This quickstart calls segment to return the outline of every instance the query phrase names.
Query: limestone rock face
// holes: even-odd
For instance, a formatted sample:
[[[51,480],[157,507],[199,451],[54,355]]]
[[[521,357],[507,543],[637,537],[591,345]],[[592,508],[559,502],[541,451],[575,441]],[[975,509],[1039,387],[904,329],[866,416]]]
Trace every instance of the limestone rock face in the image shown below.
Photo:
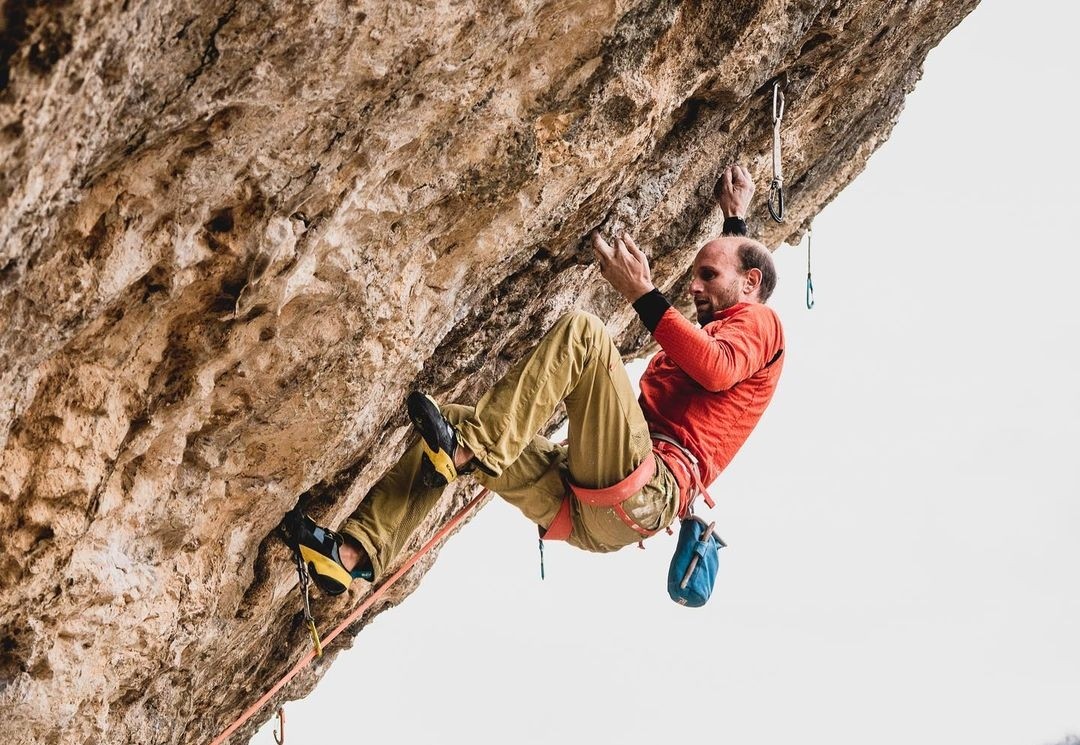
[[[855,176],[889,133],[929,51],[977,2],[936,0],[738,0],[461,0],[457,2],[143,2],[5,0],[0,25],[0,736],[3,743],[207,743],[308,649],[288,554],[272,534],[282,515],[299,501],[330,525],[349,515],[407,442],[403,396],[417,385],[446,400],[471,401],[567,308],[581,307],[605,317],[625,354],[637,353],[649,339],[592,266],[584,236],[593,228],[629,228],[650,254],[657,284],[673,297],[684,291],[692,252],[721,225],[712,190],[725,163],[750,166],[758,187],[750,229],[772,246],[792,237]],[[771,175],[771,89],[779,79],[786,94],[783,145],[788,219],[782,226],[767,219],[763,200]],[[317,604],[320,626],[336,623],[358,600],[355,596]],[[333,653],[285,691],[294,697],[312,687]],[[401,600],[422,576],[422,566],[374,612]],[[447,493],[446,513],[464,497]]]

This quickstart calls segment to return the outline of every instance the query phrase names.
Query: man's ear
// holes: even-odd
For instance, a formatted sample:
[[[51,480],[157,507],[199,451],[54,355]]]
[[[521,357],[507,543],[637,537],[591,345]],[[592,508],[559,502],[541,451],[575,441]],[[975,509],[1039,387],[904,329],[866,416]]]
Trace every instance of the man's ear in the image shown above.
[[[745,295],[754,295],[761,286],[763,276],[761,270],[757,268],[751,268],[746,273],[744,277],[744,283],[743,287]]]

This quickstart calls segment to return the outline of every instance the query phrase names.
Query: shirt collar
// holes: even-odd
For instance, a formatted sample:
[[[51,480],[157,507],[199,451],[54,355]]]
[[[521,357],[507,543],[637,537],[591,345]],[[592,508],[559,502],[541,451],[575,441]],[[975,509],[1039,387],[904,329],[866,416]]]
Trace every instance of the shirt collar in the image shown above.
[[[725,319],[730,317],[740,310],[750,305],[750,303],[744,302],[740,302],[723,310],[715,315],[712,322],[719,320]]]

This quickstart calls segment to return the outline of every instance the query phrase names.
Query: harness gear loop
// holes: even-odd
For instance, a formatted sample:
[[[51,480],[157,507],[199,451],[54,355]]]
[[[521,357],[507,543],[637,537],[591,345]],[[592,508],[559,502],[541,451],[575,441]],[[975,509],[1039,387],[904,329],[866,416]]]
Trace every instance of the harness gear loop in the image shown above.
[[[773,93],[772,118],[773,124],[773,144],[772,157],[773,177],[771,182],[767,205],[771,217],[778,223],[782,223],[784,219],[784,207],[783,178],[781,156],[781,137],[780,132],[785,106],[784,94],[781,89],[779,80],[774,82]]]
[[[699,461],[692,452],[676,439],[661,433],[655,433],[650,434],[654,444],[654,450],[664,461],[675,476],[683,493],[678,516],[683,517],[693,512],[693,505],[699,495],[703,498],[709,508],[715,507],[715,502],[705,489],[701,482],[700,477]],[[672,448],[683,456],[686,462],[676,457],[665,457],[665,450],[667,455],[673,456]],[[670,467],[674,464],[678,466],[678,470]],[[683,479],[678,478],[681,472]]]
[[[382,598],[390,588],[406,574],[416,563],[459,525],[473,509],[479,505],[490,493],[488,489],[483,489],[459,510],[441,529],[407,560],[384,582],[376,588],[336,627],[326,637],[327,645],[361,617],[360,616]],[[286,685],[315,659],[316,655],[309,651],[276,683],[253,704],[241,714],[239,718],[212,741],[209,745],[221,745],[280,691]]]
[[[277,714],[278,722],[279,720],[278,728],[273,731],[274,742],[278,745],[284,745],[285,741],[285,734],[284,723],[285,725],[284,711],[284,707],[279,707]],[[279,735],[279,729],[280,731],[280,738]]]
[[[310,603],[310,575],[299,554],[294,552],[294,557],[299,577],[299,588],[303,599],[304,617],[313,645],[316,657],[322,657],[322,646],[311,610]]]
[[[813,308],[815,304],[813,286],[811,272],[811,250],[812,228],[812,223],[807,229],[807,268],[806,291],[806,306],[808,310]]]

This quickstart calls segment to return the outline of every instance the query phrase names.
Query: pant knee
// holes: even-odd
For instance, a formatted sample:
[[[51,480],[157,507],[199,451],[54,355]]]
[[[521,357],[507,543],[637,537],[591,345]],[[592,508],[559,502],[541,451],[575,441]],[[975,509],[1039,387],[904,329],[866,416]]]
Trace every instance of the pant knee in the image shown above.
[[[458,404],[440,404],[439,408],[448,421],[455,425],[460,424],[475,412],[475,407]]]
[[[555,325],[568,329],[572,336],[581,338],[606,339],[610,338],[605,323],[597,315],[579,310],[573,310],[564,314]]]

